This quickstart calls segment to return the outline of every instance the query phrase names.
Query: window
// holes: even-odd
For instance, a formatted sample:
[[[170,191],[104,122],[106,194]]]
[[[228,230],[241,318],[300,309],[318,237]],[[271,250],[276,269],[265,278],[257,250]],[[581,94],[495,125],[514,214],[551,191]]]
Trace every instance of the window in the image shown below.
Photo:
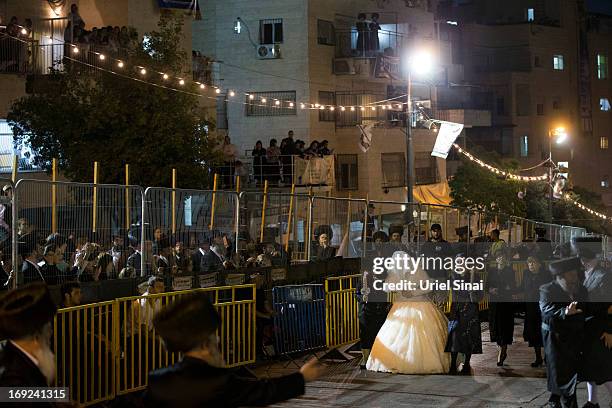
[[[526,11],[526,18],[528,22],[533,22],[535,18],[535,13],[533,8],[528,8]]]
[[[318,20],[317,28],[317,32],[318,44],[325,45],[335,45],[335,29],[333,23],[329,21],[323,20]]]
[[[382,173],[383,177],[382,184],[383,188],[402,187],[406,187],[406,178],[405,180],[406,171],[405,158],[404,153],[381,153],[381,159]]]
[[[603,111],[610,111],[611,109],[611,107],[610,102],[608,98],[600,98],[600,110]]]
[[[609,142],[608,137],[600,137],[600,149],[608,149],[609,147]]]
[[[539,116],[543,116],[544,114],[544,104],[542,103],[538,103],[537,106],[537,115]]]
[[[497,114],[500,116],[504,116],[506,114],[505,111],[505,107],[504,98],[502,97],[498,97],[496,101]]]
[[[430,154],[426,152],[415,152],[415,185],[429,184],[433,184],[439,181],[436,158]]]
[[[598,79],[607,79],[608,77],[608,56],[603,54],[598,54],[597,57],[597,75]]]
[[[609,188],[609,177],[606,175],[605,174],[602,178],[601,183],[601,187],[605,188]]]
[[[246,116],[279,116],[296,115],[296,109],[295,105],[296,97],[296,91],[272,91],[268,92],[249,92],[246,98]]]
[[[553,100],[553,108],[554,110],[558,110],[561,109],[562,104],[561,102],[561,98],[559,97],[555,97]]]
[[[322,105],[335,105],[335,93],[326,91],[319,91],[318,103]],[[336,115],[335,117],[336,112],[328,109],[319,110],[319,121],[328,122],[335,122]]]
[[[260,20],[260,44],[275,44],[283,42],[283,26],[282,19],[271,19],[269,20]]]
[[[336,157],[336,182],[338,190],[358,190],[358,155],[354,154],[338,154]]]
[[[554,55],[553,58],[553,66],[554,70],[564,70],[564,59],[563,55]]]
[[[529,153],[528,137],[529,136],[525,135],[521,137],[520,149],[520,153],[521,157],[528,157]]]

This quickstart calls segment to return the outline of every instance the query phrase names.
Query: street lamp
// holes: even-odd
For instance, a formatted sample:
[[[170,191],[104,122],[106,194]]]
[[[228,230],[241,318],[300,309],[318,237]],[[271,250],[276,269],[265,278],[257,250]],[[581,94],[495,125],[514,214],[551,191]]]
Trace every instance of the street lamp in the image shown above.
[[[403,64],[405,73],[407,80],[407,104],[406,127],[405,135],[406,139],[406,155],[407,177],[407,192],[406,199],[408,203],[413,203],[414,169],[414,153],[411,128],[412,116],[412,104],[411,100],[412,86],[412,75],[423,76],[430,74],[433,70],[434,62],[433,54],[428,50],[422,49],[409,51],[403,58]]]
[[[554,128],[549,130],[548,136],[549,154],[548,163],[549,161],[549,181],[550,185],[549,196],[549,207],[548,205],[549,219],[551,224],[553,220],[552,208],[553,194],[553,169],[554,163],[552,159],[552,148],[553,138],[555,141],[555,143],[559,145],[564,143],[568,138],[568,134],[565,128],[561,126]]]

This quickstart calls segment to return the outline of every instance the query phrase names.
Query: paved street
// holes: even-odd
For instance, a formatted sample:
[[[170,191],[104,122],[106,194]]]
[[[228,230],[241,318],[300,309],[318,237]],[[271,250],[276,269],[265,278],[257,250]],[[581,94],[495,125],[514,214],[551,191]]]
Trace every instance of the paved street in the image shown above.
[[[546,403],[548,398],[544,368],[535,369],[528,366],[534,359],[532,352],[522,340],[522,321],[516,319],[515,340],[521,339],[509,348],[509,355],[503,367],[496,367],[496,345],[487,341],[483,341],[483,354],[472,357],[473,376],[458,376],[438,375],[424,376],[396,375],[363,371],[358,368],[358,359],[331,365],[329,374],[319,381],[309,384],[305,396],[275,406],[282,407],[379,407],[383,408],[404,407],[539,407]],[[262,367],[258,370],[258,375],[277,375],[295,369],[295,365],[289,363],[281,364],[277,363],[272,366]],[[581,384],[578,391],[579,406],[585,403],[586,396],[586,386]],[[601,408],[610,406],[610,399],[603,387],[599,393],[603,403]],[[483,340],[489,340],[489,333],[483,323]],[[296,360],[300,363],[304,358]]]

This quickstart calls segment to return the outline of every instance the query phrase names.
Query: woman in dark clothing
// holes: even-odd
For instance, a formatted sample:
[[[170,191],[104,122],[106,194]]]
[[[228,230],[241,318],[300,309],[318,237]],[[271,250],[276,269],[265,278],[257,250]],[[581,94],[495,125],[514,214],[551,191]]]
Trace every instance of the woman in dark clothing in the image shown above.
[[[358,20],[356,26],[358,34],[357,39],[357,51],[358,55],[364,55],[365,51],[369,48],[369,35],[368,24],[366,21],[366,13],[358,13]]]
[[[488,290],[490,298],[489,307],[489,320],[490,338],[491,342],[496,342],[499,348],[498,354],[497,365],[502,367],[507,355],[507,346],[513,343],[514,321],[514,310],[512,300],[512,296],[515,289],[515,283],[514,272],[508,263],[507,254],[498,252],[496,259],[496,267],[489,268],[488,275]]]
[[[371,21],[369,25],[369,38],[370,38],[368,51],[378,52],[379,48],[379,41],[378,32],[381,28],[378,22],[379,17],[379,13],[372,13],[371,17]]]
[[[314,140],[315,141],[312,141],[309,147],[304,153],[307,159],[308,158],[315,157],[319,157],[319,145],[318,141]]]
[[[253,165],[255,180],[257,184],[263,183],[263,169],[266,163],[266,153],[267,153],[265,148],[263,148],[262,141],[258,140],[252,153],[253,159]]]
[[[457,374],[457,358],[459,353],[464,354],[464,363],[460,373],[469,375],[471,371],[470,360],[472,354],[482,354],[482,343],[478,304],[483,295],[482,291],[462,290],[452,290],[452,301],[449,319],[449,334],[444,352],[451,352],[451,365],[449,374]],[[472,283],[476,283],[480,281],[479,274],[474,269],[468,270],[464,267],[457,267],[453,272],[451,279],[454,281],[468,281]],[[463,258],[464,254],[458,254],[457,259]]]
[[[333,236],[333,232],[330,226],[326,225],[321,225],[316,229],[315,234],[316,239],[318,244],[315,252],[317,260],[324,260],[329,259],[335,257],[336,248],[330,246],[330,243]]]
[[[551,281],[552,279],[549,273],[543,269],[541,261],[536,256],[528,256],[527,261],[528,268],[523,277],[523,291],[525,298],[525,317],[523,333],[523,337],[530,347],[534,348],[536,360],[530,365],[533,367],[541,367],[543,362],[541,351],[543,343],[541,328],[541,312],[539,306],[539,287]]]

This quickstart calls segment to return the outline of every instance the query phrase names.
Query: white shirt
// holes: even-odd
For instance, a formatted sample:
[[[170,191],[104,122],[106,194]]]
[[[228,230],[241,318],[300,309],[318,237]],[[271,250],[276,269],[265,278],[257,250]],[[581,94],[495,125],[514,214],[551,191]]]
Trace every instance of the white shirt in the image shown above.
[[[35,357],[20,346],[16,343],[11,340],[9,340],[12,345],[13,345],[19,350],[27,356],[37,367],[39,366],[39,362],[38,361]]]

